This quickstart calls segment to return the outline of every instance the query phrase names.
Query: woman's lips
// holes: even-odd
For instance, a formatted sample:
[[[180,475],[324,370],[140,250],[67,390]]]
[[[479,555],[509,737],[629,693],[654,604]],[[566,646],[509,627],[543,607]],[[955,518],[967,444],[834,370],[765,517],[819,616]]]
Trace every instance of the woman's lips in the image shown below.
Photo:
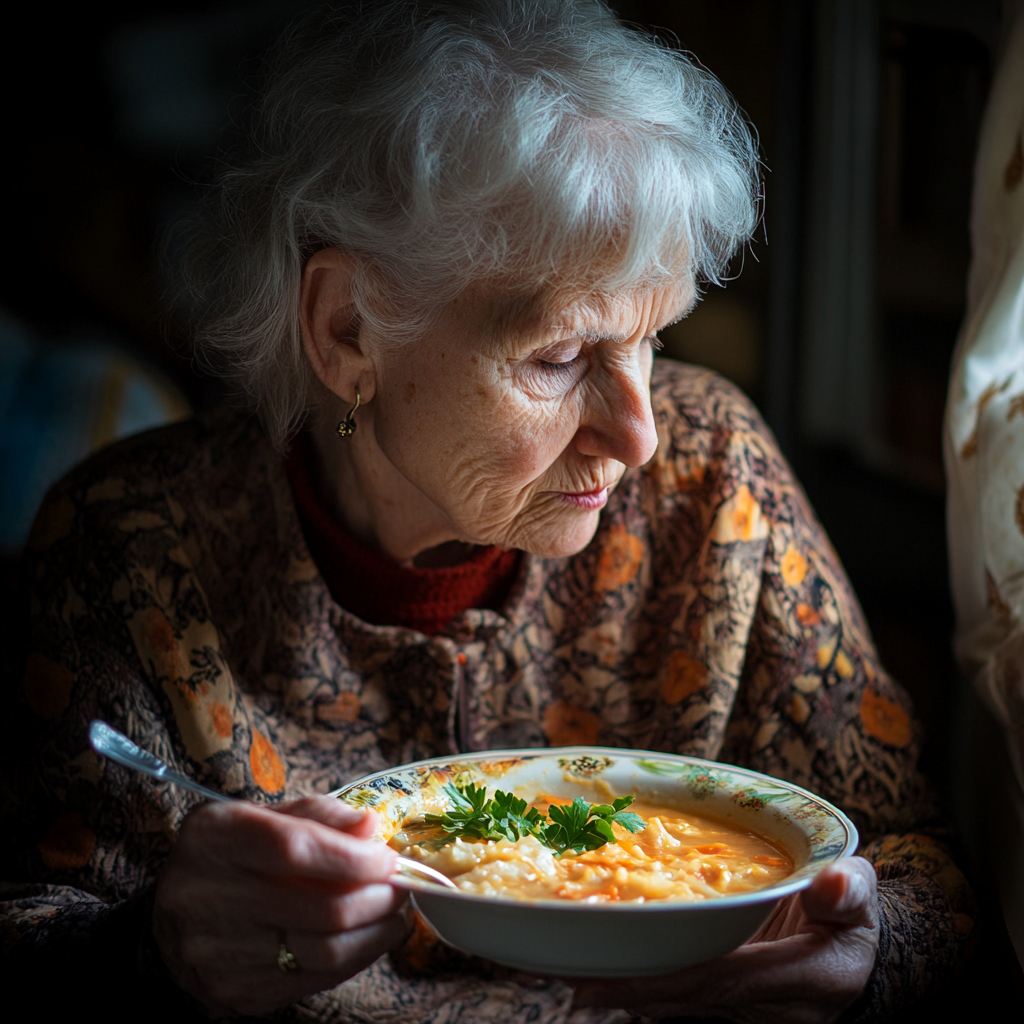
[[[610,489],[608,486],[596,491],[581,493],[565,493],[561,495],[564,501],[572,506],[588,510],[600,509],[607,501]]]

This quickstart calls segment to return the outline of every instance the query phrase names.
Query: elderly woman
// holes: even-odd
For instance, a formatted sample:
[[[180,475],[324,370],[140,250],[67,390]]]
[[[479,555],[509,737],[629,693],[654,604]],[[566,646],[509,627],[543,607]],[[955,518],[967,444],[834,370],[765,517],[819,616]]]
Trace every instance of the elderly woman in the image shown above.
[[[139,437],[95,457],[53,490],[31,536],[30,647],[8,717],[36,755],[8,777],[5,912],[8,969],[34,1000],[126,1006],[136,1015],[257,1014],[288,1006],[288,1020],[493,1021],[625,1020],[629,1009],[654,1016],[717,1015],[742,1020],[876,1019],[899,1010],[954,969],[971,932],[970,893],[939,842],[906,697],[884,673],[837,559],[755,410],[736,390],[707,371],[654,360],[658,331],[692,309],[701,281],[714,280],[755,224],[755,153],[749,132],[722,86],[683,56],[621,26],[603,5],[568,0],[410,2],[335,9],[292,34],[282,48],[256,124],[251,158],[226,172],[185,257],[198,354],[246,393],[260,418],[230,411]],[[368,841],[372,820],[322,795],[369,771],[452,751],[578,743],[649,748],[738,762],[809,786],[846,809],[867,845],[782,906],[756,939],[717,963],[638,983],[531,979],[446,949],[411,921],[389,878],[394,854]],[[86,724],[100,716],[209,786],[250,802],[215,806],[97,760],[87,747]]]

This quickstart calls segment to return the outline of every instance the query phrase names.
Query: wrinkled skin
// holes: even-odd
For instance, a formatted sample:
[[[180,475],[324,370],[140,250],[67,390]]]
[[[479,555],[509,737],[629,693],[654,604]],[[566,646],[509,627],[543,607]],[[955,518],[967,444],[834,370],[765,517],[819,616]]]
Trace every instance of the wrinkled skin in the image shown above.
[[[403,893],[386,883],[394,867],[394,852],[378,843],[367,841],[374,829],[374,816],[327,797],[299,800],[272,810],[244,803],[202,805],[187,816],[173,852],[160,877],[155,897],[153,928],[160,952],[176,983],[217,1017],[233,1013],[261,1014],[336,985],[360,971],[403,938],[407,930]],[[284,974],[276,964],[282,936],[302,970]]]
[[[697,965],[667,976],[577,983],[575,1006],[622,1007],[655,1019],[689,1016],[723,1018],[743,1024],[824,1024],[835,1020],[859,997],[871,975],[878,944],[879,918],[876,876],[872,865],[862,858],[854,856],[822,870],[808,889],[781,901],[754,939],[713,963]]]
[[[501,545],[548,557],[565,557],[582,551],[597,529],[601,508],[627,468],[646,464],[658,446],[650,398],[650,377],[658,330],[687,313],[696,291],[690,275],[662,287],[623,292],[612,296],[582,296],[513,326],[500,321],[501,290],[481,285],[467,290],[449,305],[421,339],[399,346],[358,322],[351,299],[352,261],[342,253],[328,248],[308,261],[299,312],[306,352],[321,382],[338,398],[314,431],[325,497],[351,534],[402,563],[445,543]],[[361,399],[354,436],[341,442],[333,428],[354,401],[357,388]]]

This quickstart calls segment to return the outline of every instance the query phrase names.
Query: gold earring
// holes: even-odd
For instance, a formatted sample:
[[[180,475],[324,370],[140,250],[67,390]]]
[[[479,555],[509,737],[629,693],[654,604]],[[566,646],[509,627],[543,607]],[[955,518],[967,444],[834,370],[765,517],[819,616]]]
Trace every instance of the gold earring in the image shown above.
[[[357,386],[356,391],[356,399],[355,403],[343,420],[338,423],[337,428],[337,433],[339,437],[348,438],[352,436],[355,432],[357,425],[354,419],[354,414],[360,405],[361,399],[359,388]]]

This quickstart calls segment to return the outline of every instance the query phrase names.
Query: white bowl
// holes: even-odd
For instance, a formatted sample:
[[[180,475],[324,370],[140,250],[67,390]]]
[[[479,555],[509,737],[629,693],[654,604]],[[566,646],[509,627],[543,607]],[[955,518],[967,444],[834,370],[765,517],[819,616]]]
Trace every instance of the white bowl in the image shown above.
[[[352,805],[373,807],[382,818],[375,838],[386,843],[405,821],[443,810],[449,802],[442,788],[448,782],[486,784],[491,792],[497,787],[529,800],[542,793],[568,798],[587,793],[587,786],[600,777],[618,795],[633,794],[636,798],[702,814],[759,834],[788,851],[796,870],[779,883],[758,891],[693,902],[663,901],[590,904],[566,900],[527,900],[454,891],[414,879],[396,878],[396,883],[410,890],[416,905],[443,940],[461,950],[522,970],[568,976],[630,976],[662,974],[722,956],[754,935],[779,900],[808,886],[820,868],[856,851],[859,835],[847,817],[823,799],[795,785],[743,768],[683,756],[614,748],[570,747],[479,752],[413,763],[362,778],[334,794]]]

